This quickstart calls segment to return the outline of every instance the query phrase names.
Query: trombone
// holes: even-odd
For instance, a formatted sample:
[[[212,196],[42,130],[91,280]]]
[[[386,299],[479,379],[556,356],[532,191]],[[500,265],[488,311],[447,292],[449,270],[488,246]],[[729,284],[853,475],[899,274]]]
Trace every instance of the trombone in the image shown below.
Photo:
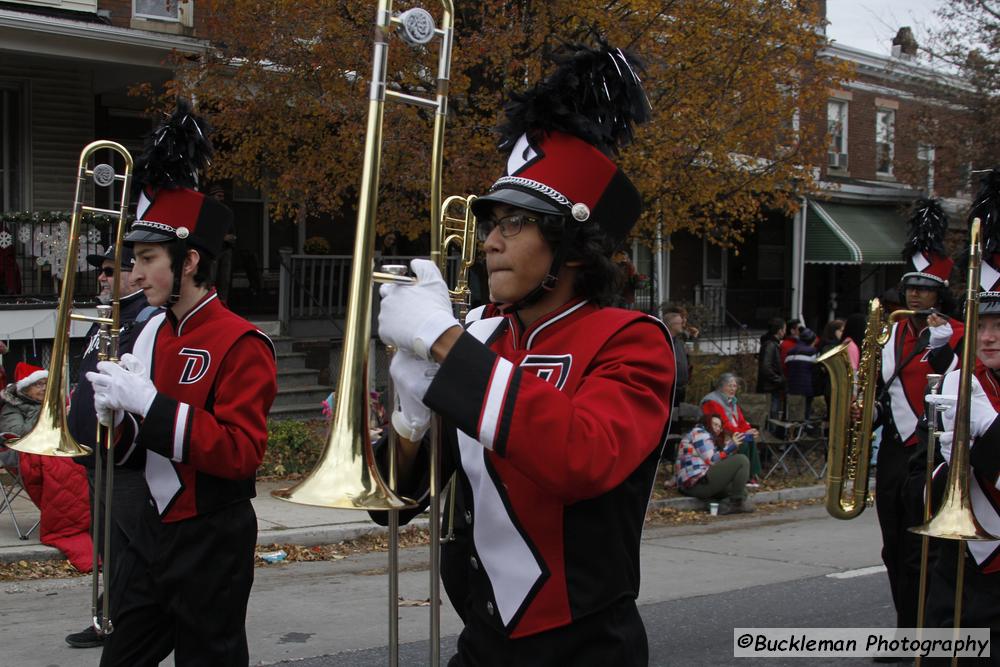
[[[126,147],[111,141],[102,140],[89,143],[81,152],[73,207],[68,233],[67,253],[57,315],[50,366],[50,376],[36,425],[26,435],[8,446],[16,451],[44,456],[77,457],[89,455],[93,449],[77,442],[69,432],[66,420],[69,320],[97,323],[99,327],[98,360],[117,361],[120,326],[120,280],[122,244],[127,216],[133,161]],[[74,295],[80,222],[84,212],[108,215],[117,218],[114,242],[114,275],[112,281],[112,300],[110,305],[98,306],[98,317],[92,317],[71,312]],[[98,424],[95,442],[107,451],[105,463],[95,454],[94,507],[91,519],[93,528],[92,624],[96,631],[106,635],[114,630],[109,614],[110,539],[114,457],[114,442],[112,430]],[[84,196],[92,180],[97,187],[106,188],[121,184],[122,189],[117,208],[102,208],[84,204]],[[103,162],[89,168],[91,158],[104,149],[119,154],[125,165],[123,173],[117,173],[112,165]],[[99,614],[98,603],[100,590],[98,562],[103,550],[103,604]],[[101,505],[98,494],[103,493],[107,515],[104,519],[103,535],[98,534],[101,521]]]
[[[341,370],[336,393],[338,399],[326,445],[315,468],[295,487],[273,491],[274,497],[292,502],[324,507],[396,512],[416,504],[399,496],[382,479],[375,462],[369,434],[368,371],[371,333],[373,280],[407,282],[405,277],[374,271],[373,262],[384,108],[387,99],[414,105],[435,112],[430,173],[431,258],[441,266],[440,231],[444,135],[447,116],[454,20],[454,0],[442,0],[442,27],[436,27],[430,12],[416,7],[397,15],[392,14],[392,0],[377,0],[372,71],[354,253],[347,309]],[[387,88],[387,62],[390,35],[394,32],[411,45],[422,46],[440,38],[434,97],[420,97]],[[431,623],[430,664],[437,665],[440,659],[439,634],[440,596],[438,543],[440,528],[433,513],[437,507],[440,469],[440,448],[432,445],[430,478],[431,498]],[[393,643],[396,615],[394,598],[390,602],[390,643]],[[395,665],[397,645],[390,646],[390,662]],[[432,441],[437,429],[432,424]]]

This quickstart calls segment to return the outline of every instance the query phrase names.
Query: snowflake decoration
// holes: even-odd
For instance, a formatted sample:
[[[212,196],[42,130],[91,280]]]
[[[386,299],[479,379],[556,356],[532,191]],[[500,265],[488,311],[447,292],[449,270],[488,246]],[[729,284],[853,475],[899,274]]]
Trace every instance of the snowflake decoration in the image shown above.
[[[13,238],[11,234],[5,230],[0,233],[0,249],[5,249],[10,248],[13,243]]]
[[[21,225],[18,235],[20,242],[26,244],[30,242],[31,238],[31,228],[27,225]]]
[[[87,238],[89,242],[95,244],[99,242],[101,237],[99,230],[95,228],[91,228],[87,233]]]
[[[47,259],[43,256],[40,256],[36,257],[36,264],[39,266],[43,266],[47,263]]]

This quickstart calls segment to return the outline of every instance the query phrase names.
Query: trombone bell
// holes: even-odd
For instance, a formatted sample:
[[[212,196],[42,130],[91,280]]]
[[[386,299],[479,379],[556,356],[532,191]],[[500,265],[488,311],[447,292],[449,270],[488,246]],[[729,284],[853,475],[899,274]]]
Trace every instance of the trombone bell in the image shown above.
[[[397,496],[389,490],[380,477],[373,475],[374,461],[368,459],[372,451],[368,441],[370,437],[367,425],[367,405],[356,399],[367,401],[367,395],[363,396],[356,390],[348,394],[339,394],[345,405],[338,403],[327,444],[318,463],[306,478],[293,487],[272,491],[273,497],[300,504],[330,508],[369,510],[399,510],[414,507],[416,503]],[[342,427],[344,421],[350,422]]]

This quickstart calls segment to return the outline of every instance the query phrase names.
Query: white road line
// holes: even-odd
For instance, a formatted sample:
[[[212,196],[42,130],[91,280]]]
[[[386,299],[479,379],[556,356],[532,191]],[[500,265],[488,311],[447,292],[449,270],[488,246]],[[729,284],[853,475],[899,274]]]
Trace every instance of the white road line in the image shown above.
[[[826,577],[840,579],[846,579],[875,574],[887,571],[884,565],[878,565],[880,566],[875,566],[827,574]]]

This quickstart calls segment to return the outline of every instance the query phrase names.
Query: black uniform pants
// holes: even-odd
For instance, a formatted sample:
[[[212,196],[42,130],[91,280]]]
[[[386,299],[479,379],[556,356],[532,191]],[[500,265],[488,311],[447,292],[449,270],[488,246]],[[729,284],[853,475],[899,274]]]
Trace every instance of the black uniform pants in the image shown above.
[[[109,544],[104,543],[104,524],[108,513],[103,489],[99,490],[99,497],[95,497],[94,481],[95,469],[88,466],[87,473],[90,496],[91,517],[93,520],[95,501],[100,503],[100,525],[96,526],[99,555],[103,562],[110,562],[111,568],[105,572],[112,594],[109,601],[109,616],[115,621],[119,601],[114,594],[114,583],[121,571],[120,567],[128,546],[135,536],[149,501],[149,493],[143,472],[137,469],[115,468],[112,489],[111,527]],[[102,484],[106,484],[107,479],[102,479]],[[95,528],[92,524],[92,535]]]
[[[648,663],[648,643],[643,623],[633,599],[625,598],[598,612],[580,619],[570,625],[518,639],[507,639],[471,614],[458,640],[458,653],[448,662],[448,667],[544,667],[570,665],[574,667],[646,667]]]
[[[884,428],[882,442],[878,451],[876,474],[876,508],[883,540],[882,557],[889,578],[892,596],[897,615],[897,628],[911,628],[916,626],[921,544],[920,536],[909,532],[907,528],[922,524],[923,503],[920,495],[924,480],[913,479],[908,483],[908,461],[915,448],[904,447],[886,436]]]
[[[152,506],[144,516],[139,533],[126,553],[119,579],[121,604],[114,630],[105,643],[100,667],[154,667],[173,650],[176,666],[181,667],[247,667],[249,660],[245,623],[247,603],[253,581],[254,551],[257,532],[256,516],[248,499],[205,515],[174,523],[161,523]]]
[[[1000,573],[983,574],[963,542],[961,548],[965,559],[961,622],[962,628],[990,628],[991,658],[981,660],[961,659],[960,664],[1000,665]],[[948,540],[936,540],[936,558],[931,564],[930,580],[927,605],[927,627],[953,628],[955,585],[960,542]],[[949,664],[948,660],[938,659],[927,664]]]

